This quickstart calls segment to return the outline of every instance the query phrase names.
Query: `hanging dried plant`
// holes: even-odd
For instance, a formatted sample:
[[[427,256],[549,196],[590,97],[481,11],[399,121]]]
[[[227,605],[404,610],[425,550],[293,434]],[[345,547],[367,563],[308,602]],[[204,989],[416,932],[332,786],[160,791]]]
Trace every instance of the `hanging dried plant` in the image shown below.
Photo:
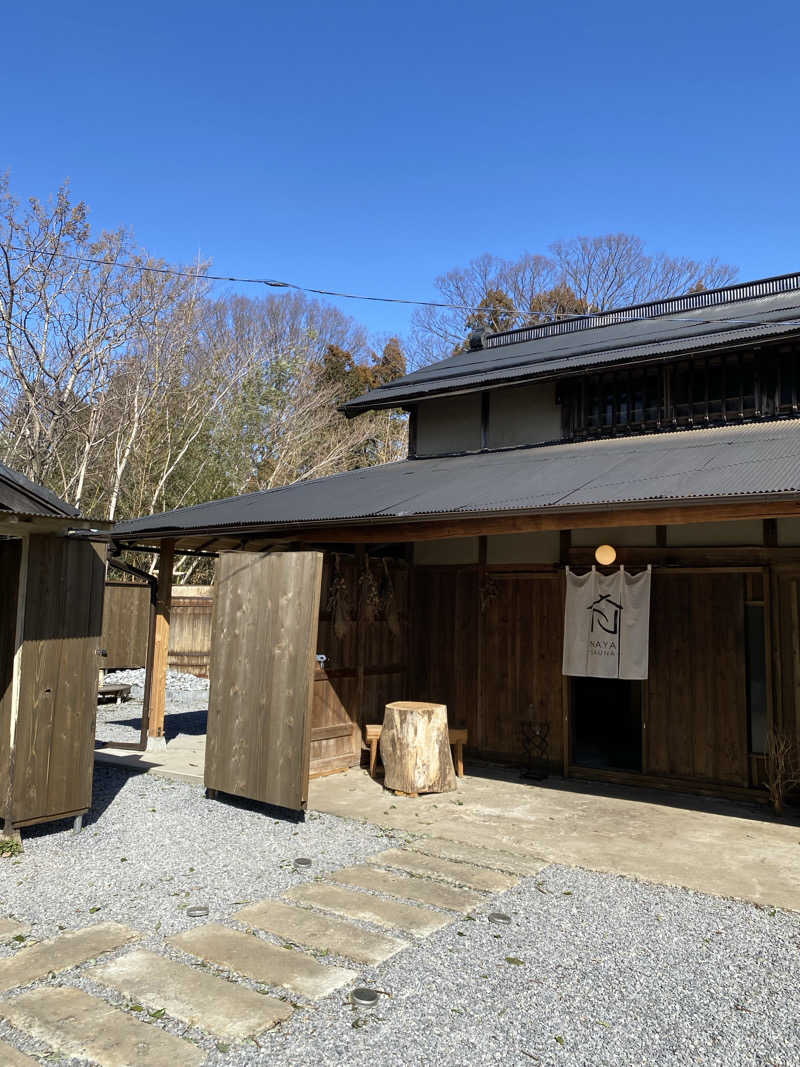
[[[337,553],[334,557],[334,568],[328,592],[327,609],[333,619],[335,636],[340,639],[345,636],[352,621],[352,608],[348,583],[341,569],[340,557]]]
[[[480,595],[481,611],[485,612],[489,606],[496,598],[498,594],[498,589],[494,580],[489,576],[485,574],[480,589]]]
[[[380,608],[380,593],[372,571],[370,559],[366,556],[364,568],[359,577],[360,596],[359,611],[359,619],[371,623],[377,619]]]
[[[396,637],[400,635],[401,629],[400,619],[395,597],[394,587],[392,582],[387,560],[383,558],[383,573],[380,590],[380,599],[383,606],[383,611],[390,633]]]

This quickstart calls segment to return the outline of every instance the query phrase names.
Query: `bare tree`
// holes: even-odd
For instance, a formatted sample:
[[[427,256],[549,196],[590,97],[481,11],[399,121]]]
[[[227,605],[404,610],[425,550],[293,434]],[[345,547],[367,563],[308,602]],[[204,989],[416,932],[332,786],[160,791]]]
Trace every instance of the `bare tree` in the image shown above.
[[[560,277],[591,310],[599,311],[676,295],[700,288],[712,288],[727,284],[736,277],[737,269],[714,258],[702,262],[685,257],[673,257],[664,253],[648,254],[641,239],[633,235],[619,233],[595,237],[581,236],[555,243],[549,247]]]
[[[136,313],[137,297],[129,264],[131,242],[124,230],[91,239],[85,204],[71,204],[67,188],[62,188],[50,204],[31,199],[25,212],[10,194],[6,178],[0,181],[0,325],[4,337],[0,370],[4,387],[0,399],[0,424],[4,459],[35,480],[51,484],[77,503],[81,501],[90,455],[101,429],[96,414],[96,406],[106,387],[115,353],[125,344],[132,315]]]
[[[701,261],[659,253],[650,255],[639,237],[625,234],[615,234],[592,237],[581,236],[551,244],[546,255],[526,253],[514,261],[485,254],[434,280],[440,301],[449,307],[423,307],[414,313],[412,330],[414,365],[423,365],[450,355],[462,345],[471,328],[509,329],[529,324],[656,299],[700,288],[710,288],[728,283],[736,276],[737,269],[713,259]]]

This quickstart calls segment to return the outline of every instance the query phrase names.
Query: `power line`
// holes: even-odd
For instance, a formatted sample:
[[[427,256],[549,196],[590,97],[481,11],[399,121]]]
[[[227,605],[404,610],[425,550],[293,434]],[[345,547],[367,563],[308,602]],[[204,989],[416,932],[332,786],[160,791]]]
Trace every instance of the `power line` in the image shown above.
[[[192,272],[166,267],[159,267],[142,264],[124,264],[117,261],[84,256],[78,256],[53,250],[33,249],[8,244],[3,247],[13,251],[63,259],[82,264],[122,268],[134,266],[138,270],[161,275],[187,278],[197,281],[204,280],[242,284],[253,284],[274,288],[290,289],[297,292],[348,300],[387,303],[469,312],[488,312],[496,310],[528,319],[540,318],[541,313],[498,305],[470,305],[392,297],[350,293],[336,290],[311,287],[271,278],[218,275],[197,271]],[[753,326],[772,325],[779,321],[782,325],[800,325],[800,319],[765,320],[725,316],[710,318],[687,319],[680,312],[682,322],[694,325],[701,325],[727,322]],[[567,314],[537,323],[544,326],[573,319],[590,319],[594,316],[622,309],[612,309],[601,312],[573,315]],[[629,317],[625,322],[647,321],[651,318],[660,317],[643,315]],[[782,308],[787,311],[800,310],[799,304]],[[45,273],[41,267],[31,266],[35,270]],[[512,330],[524,327],[509,327]]]

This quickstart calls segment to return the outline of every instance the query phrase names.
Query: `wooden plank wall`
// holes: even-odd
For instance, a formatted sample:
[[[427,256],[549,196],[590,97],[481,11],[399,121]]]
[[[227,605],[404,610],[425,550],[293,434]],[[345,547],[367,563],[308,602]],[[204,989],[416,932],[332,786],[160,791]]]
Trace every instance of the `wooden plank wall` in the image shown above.
[[[776,729],[794,736],[800,744],[800,571],[796,568],[781,568],[774,573],[772,583],[774,603],[772,616],[775,632],[773,666],[775,678],[775,704],[774,717]]]
[[[323,556],[316,552],[259,554],[223,552],[217,564],[205,770],[207,788],[301,811],[307,802],[313,677]]]
[[[382,722],[385,704],[406,696],[408,661],[408,617],[409,569],[405,561],[389,559],[387,565],[394,595],[400,632],[394,635],[381,604],[374,619],[367,618],[362,577],[368,564],[379,589],[384,579],[383,559],[369,559],[366,554],[326,553],[324,563],[317,649],[327,660],[316,669],[312,721],[311,776],[334,772],[359,763],[364,724]],[[344,582],[349,609],[346,620],[341,618],[338,635],[331,596],[337,576]]]
[[[644,773],[659,776],[700,779],[746,786],[749,780],[744,629],[745,576],[741,573],[671,574],[657,571],[653,576],[651,600],[651,651],[650,674],[647,684]]]
[[[213,598],[197,596],[184,597],[179,594],[180,587],[175,587],[172,598],[168,664],[171,668],[204,677],[208,677],[213,609]]]
[[[484,595],[481,676],[483,691],[480,707],[483,721],[476,738],[483,752],[489,756],[521,758],[523,753],[520,730],[523,722],[531,720],[549,725],[548,757],[554,770],[560,769],[563,762],[562,638],[563,630],[563,583],[560,575],[532,573],[518,576],[494,575],[490,571],[488,589]]]
[[[102,669],[109,670],[144,667],[146,662],[148,633],[150,620],[150,587],[144,584],[128,582],[107,582],[105,587],[104,602],[102,646],[108,653],[101,662]]]
[[[447,704],[449,725],[469,730],[468,749],[484,758],[522,761],[521,724],[531,718],[549,723],[549,760],[554,771],[561,768],[563,760],[563,708],[561,663],[563,604],[562,576],[554,572],[523,571],[516,575],[490,571],[483,574],[480,568],[418,567],[414,569],[413,602],[425,606],[421,614],[414,613],[411,637],[414,693],[420,698]]]
[[[96,709],[96,700],[103,603],[104,563],[97,546],[50,535],[32,535],[30,540],[19,719],[18,723],[13,815],[16,826],[84,811],[90,805]]]
[[[102,647],[109,652],[102,665],[105,670],[144,667],[146,663],[147,642],[150,620],[150,586],[131,582],[108,582],[106,585]],[[209,596],[180,596],[180,587],[175,587],[172,598],[169,653],[169,667],[204,677],[208,677],[213,599]]]
[[[415,566],[411,600],[425,609],[411,613],[411,687],[415,696],[447,704],[450,724],[469,729],[469,750],[485,758],[521,762],[520,725],[527,716],[550,723],[549,754],[552,770],[560,770],[568,740],[565,729],[570,685],[561,678],[564,582],[560,572],[519,568]],[[689,572],[682,568],[676,573],[654,572],[651,612],[651,667],[644,700],[643,774],[745,787],[749,784],[744,608],[754,573],[727,568]],[[793,666],[782,674],[783,701],[800,733],[800,572],[785,582],[781,599],[783,658]]]

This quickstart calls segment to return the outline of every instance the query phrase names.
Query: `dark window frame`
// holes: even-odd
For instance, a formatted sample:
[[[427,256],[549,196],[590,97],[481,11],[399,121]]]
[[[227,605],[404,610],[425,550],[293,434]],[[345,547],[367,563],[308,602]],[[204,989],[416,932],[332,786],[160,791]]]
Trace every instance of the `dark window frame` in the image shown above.
[[[576,440],[649,433],[672,429],[735,424],[765,418],[796,415],[800,410],[800,345],[785,343],[761,348],[742,348],[676,360],[669,363],[601,370],[559,382],[557,398],[562,407],[562,434],[565,439]]]

